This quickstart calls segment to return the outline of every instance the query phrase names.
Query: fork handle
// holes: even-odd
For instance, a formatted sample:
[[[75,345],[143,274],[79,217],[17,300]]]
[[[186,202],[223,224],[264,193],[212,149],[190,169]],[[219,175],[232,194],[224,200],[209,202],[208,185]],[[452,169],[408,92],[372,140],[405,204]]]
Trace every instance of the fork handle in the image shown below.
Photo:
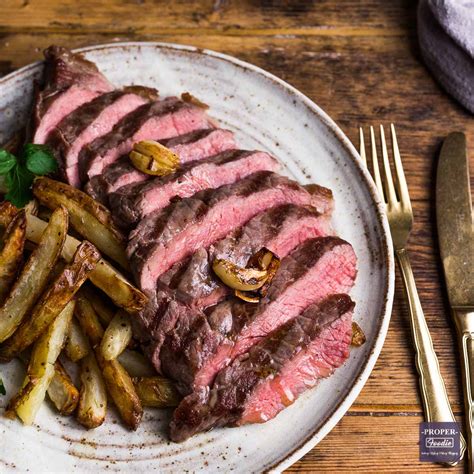
[[[474,473],[473,446],[474,400],[474,308],[453,308],[454,317],[458,334],[458,339],[460,346],[465,411],[465,424],[467,432],[468,452],[468,472]]]
[[[408,299],[409,304],[410,320],[416,353],[416,365],[419,376],[420,391],[425,414],[426,422],[456,422],[449,401],[445,385],[440,370],[438,359],[434,350],[429,330],[425,319],[416,287],[413,273],[408,255],[405,249],[395,251],[400,268]],[[461,460],[466,446],[465,441],[461,434]],[[458,461],[447,463],[452,466],[457,465]]]

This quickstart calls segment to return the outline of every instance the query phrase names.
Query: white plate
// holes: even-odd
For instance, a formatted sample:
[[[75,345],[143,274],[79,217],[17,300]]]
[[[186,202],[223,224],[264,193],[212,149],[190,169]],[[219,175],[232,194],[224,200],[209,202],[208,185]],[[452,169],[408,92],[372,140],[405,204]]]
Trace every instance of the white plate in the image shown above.
[[[384,216],[371,179],[362,166],[356,150],[338,127],[318,106],[292,87],[261,69],[228,56],[191,47],[153,43],[123,43],[84,48],[87,57],[96,63],[105,75],[117,86],[139,84],[157,87],[163,96],[188,91],[210,105],[210,113],[221,125],[235,131],[241,146],[266,150],[278,158],[284,166],[284,172],[303,183],[315,182],[332,188],[335,196],[334,224],[339,235],[353,244],[358,258],[358,277],[351,295],[357,304],[355,318],[368,336],[364,347],[353,349],[346,364],[270,422],[260,425],[215,430],[195,437],[180,445],[169,443],[165,434],[169,413],[162,410],[147,410],[143,422],[136,432],[128,432],[112,413],[101,428],[87,432],[71,418],[60,417],[46,404],[42,408],[33,427],[23,427],[20,422],[1,419],[0,456],[4,469],[13,468],[36,471],[95,471],[99,469],[146,472],[191,470],[252,472],[267,469],[281,470],[289,466],[317,444],[336,424],[355,400],[367,379],[381,350],[389,323],[393,294],[394,263],[387,222]],[[37,62],[0,79],[0,143],[24,124],[28,116],[32,95],[33,81],[41,76],[42,64]],[[9,396],[15,390],[19,381],[19,362],[1,368]],[[8,397],[2,397],[2,406],[6,404]]]

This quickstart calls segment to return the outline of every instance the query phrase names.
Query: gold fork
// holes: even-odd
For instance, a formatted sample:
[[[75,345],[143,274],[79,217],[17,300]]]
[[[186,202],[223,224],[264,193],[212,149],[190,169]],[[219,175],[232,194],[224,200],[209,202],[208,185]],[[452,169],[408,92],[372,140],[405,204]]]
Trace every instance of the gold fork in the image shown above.
[[[435,351],[419,298],[406,246],[413,225],[413,214],[407,185],[398,146],[394,124],[390,124],[395,175],[395,182],[392,177],[383,125],[380,126],[380,135],[383,163],[383,175],[381,174],[378,161],[374,128],[370,126],[370,136],[373,172],[375,183],[381,198],[385,205],[395,252],[408,298],[411,328],[416,352],[416,366],[418,371],[421,395],[426,421],[431,422],[455,422]],[[360,155],[367,167],[367,161],[365,150],[363,129],[360,127]],[[461,460],[466,446],[464,439],[461,434]],[[456,462],[446,464],[456,465]]]

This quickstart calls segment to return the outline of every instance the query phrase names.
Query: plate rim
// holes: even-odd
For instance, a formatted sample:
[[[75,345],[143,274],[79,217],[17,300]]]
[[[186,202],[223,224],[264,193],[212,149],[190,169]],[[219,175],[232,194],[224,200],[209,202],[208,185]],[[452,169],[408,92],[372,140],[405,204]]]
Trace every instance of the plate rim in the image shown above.
[[[357,398],[372,372],[384,344],[390,321],[394,295],[395,275],[393,246],[388,222],[382,201],[378,195],[375,184],[370,174],[364,165],[359,154],[353,144],[336,123],[325,111],[312,100],[292,85],[260,67],[232,56],[205,48],[175,43],[148,41],[125,41],[98,44],[72,49],[73,52],[87,53],[94,51],[115,49],[138,48],[143,46],[185,52],[219,59],[264,77],[291,94],[321,120],[341,144],[352,160],[369,193],[376,212],[376,216],[382,232],[381,239],[384,252],[384,263],[387,273],[385,282],[386,290],[384,296],[384,301],[379,320],[379,326],[372,350],[360,368],[356,378],[356,382],[351,386],[342,400],[328,416],[320,428],[317,428],[295,448],[275,461],[270,465],[265,467],[265,471],[279,472],[289,467],[315,447],[331,431],[347,412]],[[0,79],[0,87],[13,79],[39,67],[45,61],[36,61],[15,70]]]

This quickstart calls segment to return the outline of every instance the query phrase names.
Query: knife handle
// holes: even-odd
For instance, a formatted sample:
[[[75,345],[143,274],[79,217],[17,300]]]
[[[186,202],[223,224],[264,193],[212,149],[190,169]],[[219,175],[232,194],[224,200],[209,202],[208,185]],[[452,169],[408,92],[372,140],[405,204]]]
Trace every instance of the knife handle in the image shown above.
[[[468,472],[474,473],[473,446],[474,401],[474,308],[457,308],[453,309],[454,317],[458,334],[458,339],[460,346],[461,361],[465,411],[465,424],[467,433],[468,451]]]
[[[436,355],[416,287],[413,273],[408,255],[405,249],[400,249],[395,251],[402,275],[409,303],[410,322],[416,353],[415,360],[419,378],[421,397],[427,422],[456,422],[453,414],[444,382],[440,370],[438,359]],[[460,437],[461,445],[461,460],[466,447],[464,438],[461,433]],[[443,463],[452,466],[457,465],[459,461],[449,463]]]

